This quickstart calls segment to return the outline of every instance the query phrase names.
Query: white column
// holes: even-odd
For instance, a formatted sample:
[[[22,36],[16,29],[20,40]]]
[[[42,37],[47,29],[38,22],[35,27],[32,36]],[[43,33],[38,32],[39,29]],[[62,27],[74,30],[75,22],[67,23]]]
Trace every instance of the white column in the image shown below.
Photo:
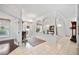
[[[18,22],[18,37],[19,43],[18,41],[19,46],[22,46],[22,9],[20,9],[20,18]]]
[[[79,5],[77,5],[77,22],[78,20],[77,25],[77,30],[79,25]],[[77,31],[77,43],[79,48],[79,36],[78,31],[79,31],[78,29]]]

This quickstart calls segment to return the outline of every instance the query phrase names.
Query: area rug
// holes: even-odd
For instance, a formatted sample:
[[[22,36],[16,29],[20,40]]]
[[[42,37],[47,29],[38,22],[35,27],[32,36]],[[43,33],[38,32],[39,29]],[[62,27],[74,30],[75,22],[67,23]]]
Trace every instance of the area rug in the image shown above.
[[[29,44],[33,46],[36,46],[47,41],[42,40],[42,39],[34,37],[33,39],[28,40]]]

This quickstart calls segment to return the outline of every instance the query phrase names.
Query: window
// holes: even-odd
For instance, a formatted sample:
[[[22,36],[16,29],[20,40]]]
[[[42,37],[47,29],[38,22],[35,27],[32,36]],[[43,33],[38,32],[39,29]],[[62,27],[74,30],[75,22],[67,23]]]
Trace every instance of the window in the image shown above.
[[[0,18],[0,37],[2,37],[9,36],[10,32],[10,21],[11,20],[7,19]]]

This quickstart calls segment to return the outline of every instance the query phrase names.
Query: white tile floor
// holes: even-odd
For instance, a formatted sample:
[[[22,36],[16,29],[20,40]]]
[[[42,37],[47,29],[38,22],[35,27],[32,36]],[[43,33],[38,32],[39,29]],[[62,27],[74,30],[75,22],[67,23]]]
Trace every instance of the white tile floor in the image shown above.
[[[77,48],[77,44],[70,41],[70,37],[60,37],[56,44],[53,44],[51,45],[46,42],[43,43],[34,47],[28,49],[28,48],[23,47],[19,47],[9,54],[12,55],[78,55],[79,53],[79,49]],[[29,46],[29,45],[28,44],[28,46]]]

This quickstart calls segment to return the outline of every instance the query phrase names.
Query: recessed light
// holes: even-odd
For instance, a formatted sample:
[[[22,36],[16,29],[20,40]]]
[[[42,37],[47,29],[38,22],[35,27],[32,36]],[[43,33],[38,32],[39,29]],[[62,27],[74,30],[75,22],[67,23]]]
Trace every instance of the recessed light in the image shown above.
[[[57,27],[62,27],[62,25],[61,24],[57,24]]]

